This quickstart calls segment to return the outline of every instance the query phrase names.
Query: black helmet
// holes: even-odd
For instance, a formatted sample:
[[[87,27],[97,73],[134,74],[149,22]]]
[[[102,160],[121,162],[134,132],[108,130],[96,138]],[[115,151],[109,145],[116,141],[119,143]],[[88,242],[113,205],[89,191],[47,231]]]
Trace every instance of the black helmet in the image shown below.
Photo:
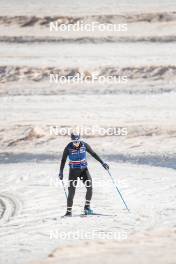
[[[78,133],[71,133],[71,140],[78,141],[80,140],[80,134]]]

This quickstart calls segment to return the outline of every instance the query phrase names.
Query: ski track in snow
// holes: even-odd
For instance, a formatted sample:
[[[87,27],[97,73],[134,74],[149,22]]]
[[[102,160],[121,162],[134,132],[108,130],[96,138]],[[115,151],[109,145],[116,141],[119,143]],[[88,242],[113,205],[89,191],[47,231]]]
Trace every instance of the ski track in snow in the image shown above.
[[[21,164],[5,164],[0,166],[3,171],[0,176],[1,184],[0,207],[1,218],[0,221],[0,236],[3,241],[0,245],[2,263],[23,263],[27,258],[29,262],[37,258],[46,257],[56,246],[69,244],[71,240],[50,239],[50,232],[67,232],[80,229],[83,232],[96,230],[96,233],[112,231],[127,232],[128,235],[149,230],[162,227],[171,228],[175,227],[174,217],[176,209],[174,201],[176,197],[175,188],[176,184],[175,179],[175,171],[172,169],[149,166],[118,163],[112,162],[111,167],[112,173],[117,181],[118,178],[118,185],[131,211],[130,214],[126,211],[109,178],[105,171],[95,163],[90,163],[90,169],[94,182],[94,193],[92,205],[96,213],[104,213],[118,216],[84,218],[74,217],[70,219],[62,219],[59,217],[65,213],[65,197],[61,185],[56,186],[52,185],[57,183],[56,175],[57,173],[57,164],[38,164],[28,163],[24,163],[20,178],[19,175]],[[74,214],[79,214],[82,210],[84,202],[85,190],[83,186],[77,188],[74,204]],[[13,258],[9,258],[8,252],[10,247],[13,253]],[[101,182],[106,183],[100,187]]]
[[[20,203],[16,198],[9,194],[4,193],[0,194],[0,204],[1,208],[0,221],[0,225],[9,221],[13,217],[17,214],[20,208]]]

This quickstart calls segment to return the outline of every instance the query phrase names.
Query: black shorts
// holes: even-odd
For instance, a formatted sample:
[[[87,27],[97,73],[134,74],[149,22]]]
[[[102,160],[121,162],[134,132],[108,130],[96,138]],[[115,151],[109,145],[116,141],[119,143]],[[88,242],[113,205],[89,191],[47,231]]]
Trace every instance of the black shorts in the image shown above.
[[[70,168],[69,175],[69,185],[76,187],[78,178],[83,181],[83,182],[86,186],[87,187],[92,187],[92,179],[89,172],[88,168],[83,169],[79,169],[75,168],[77,169]]]

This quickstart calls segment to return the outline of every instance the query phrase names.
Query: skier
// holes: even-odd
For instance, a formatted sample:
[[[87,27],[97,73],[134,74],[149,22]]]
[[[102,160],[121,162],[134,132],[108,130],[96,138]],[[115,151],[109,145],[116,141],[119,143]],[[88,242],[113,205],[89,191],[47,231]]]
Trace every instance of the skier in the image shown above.
[[[71,136],[71,141],[65,148],[63,153],[60,167],[59,178],[61,180],[63,180],[63,172],[65,165],[67,157],[69,156],[69,168],[70,166],[69,175],[69,184],[68,191],[67,206],[67,210],[65,216],[72,216],[72,208],[75,191],[77,183],[77,179],[80,178],[83,182],[85,185],[87,190],[86,193],[86,199],[84,209],[84,213],[87,214],[93,214],[93,210],[90,208],[90,204],[92,196],[92,179],[89,173],[89,171],[87,167],[87,163],[86,152],[87,152],[93,156],[96,160],[100,162],[105,169],[108,170],[109,168],[108,164],[104,163],[101,159],[92,149],[89,145],[81,140],[80,139],[80,134],[72,133]]]

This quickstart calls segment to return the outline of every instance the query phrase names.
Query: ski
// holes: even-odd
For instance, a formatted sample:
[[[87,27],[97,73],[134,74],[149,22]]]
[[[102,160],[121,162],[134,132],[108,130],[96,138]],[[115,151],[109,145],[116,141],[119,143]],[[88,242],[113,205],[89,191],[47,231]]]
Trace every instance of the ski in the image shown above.
[[[85,214],[84,213],[80,214],[81,217],[85,217],[94,216],[110,216],[113,217],[118,215],[114,215],[104,214],[99,213]]]
[[[118,215],[103,214],[99,213],[85,214],[83,213],[81,214],[69,216],[64,216],[66,215],[61,216],[61,218],[65,218],[80,217],[90,217],[93,216],[91,217],[96,216],[99,217],[97,216],[101,217],[99,216],[109,217],[114,217]]]

